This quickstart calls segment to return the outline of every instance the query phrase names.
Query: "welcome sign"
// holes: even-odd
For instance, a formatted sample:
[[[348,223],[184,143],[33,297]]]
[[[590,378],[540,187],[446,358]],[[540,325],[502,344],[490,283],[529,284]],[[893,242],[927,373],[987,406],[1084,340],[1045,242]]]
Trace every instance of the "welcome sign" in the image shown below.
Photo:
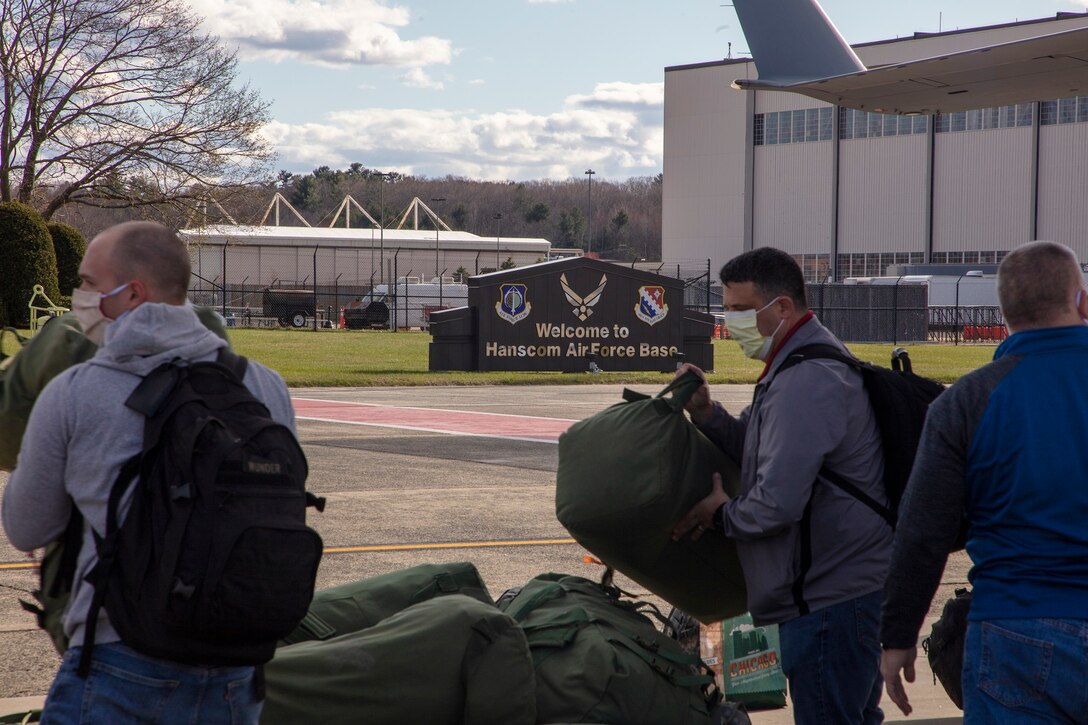
[[[684,281],[586,258],[571,258],[469,278],[468,307],[436,313],[432,317],[431,369],[576,371],[599,370],[674,370],[680,361],[689,361],[706,368],[712,367],[711,334],[714,322],[709,315],[684,308]],[[444,349],[448,345],[458,345],[460,350]]]

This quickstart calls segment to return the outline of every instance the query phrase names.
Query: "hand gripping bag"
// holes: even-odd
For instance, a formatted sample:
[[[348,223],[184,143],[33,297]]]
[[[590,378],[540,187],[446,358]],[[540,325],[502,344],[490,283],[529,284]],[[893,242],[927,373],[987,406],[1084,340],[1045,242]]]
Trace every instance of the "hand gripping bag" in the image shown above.
[[[734,543],[715,531],[706,531],[698,541],[671,539],[672,527],[711,490],[713,472],[720,472],[726,492],[733,497],[739,493],[739,468],[688,420],[682,408],[702,383],[697,375],[690,373],[677,378],[654,398],[625,389],[623,401],[573,425],[559,440],[556,503],[556,516],[577,542],[607,564],[705,624],[747,612],[745,581]]]

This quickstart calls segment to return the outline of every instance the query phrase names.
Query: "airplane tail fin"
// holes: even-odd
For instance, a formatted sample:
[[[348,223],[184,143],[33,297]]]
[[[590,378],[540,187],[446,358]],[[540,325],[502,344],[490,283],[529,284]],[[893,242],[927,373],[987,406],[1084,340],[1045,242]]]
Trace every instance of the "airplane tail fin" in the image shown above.
[[[760,83],[780,84],[795,83],[864,71],[865,67],[831,22],[816,0],[732,0],[759,75]]]

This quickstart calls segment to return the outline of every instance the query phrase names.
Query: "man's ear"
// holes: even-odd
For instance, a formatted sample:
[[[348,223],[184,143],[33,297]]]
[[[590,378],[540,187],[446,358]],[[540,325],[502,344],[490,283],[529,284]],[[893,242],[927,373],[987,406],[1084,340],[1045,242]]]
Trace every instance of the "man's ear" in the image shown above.
[[[133,296],[130,300],[134,303],[133,307],[137,306],[146,302],[150,299],[147,286],[141,279],[135,279],[131,281],[130,286]]]
[[[777,303],[782,317],[787,318],[793,317],[797,310],[794,300],[788,295],[783,295],[778,298]]]

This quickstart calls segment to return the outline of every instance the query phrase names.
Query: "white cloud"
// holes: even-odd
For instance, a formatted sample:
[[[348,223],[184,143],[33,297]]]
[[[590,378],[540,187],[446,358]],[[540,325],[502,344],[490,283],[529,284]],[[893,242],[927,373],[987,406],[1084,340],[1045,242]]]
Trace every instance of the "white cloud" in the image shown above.
[[[483,79],[473,79],[468,81],[468,85],[477,86],[481,86],[486,84],[486,81]]]
[[[569,96],[562,109],[548,114],[535,114],[520,109],[487,114],[474,111],[397,109],[363,109],[332,112],[320,123],[292,125],[276,122],[265,128],[265,134],[280,153],[280,165],[290,170],[306,171],[323,164],[338,168],[357,161],[371,167],[436,177],[451,175],[493,180],[579,177],[588,164],[606,179],[660,173],[662,161],[662,84],[628,84],[606,83],[598,85],[591,94]]]
[[[617,108],[622,107],[633,108],[663,108],[664,83],[641,83],[612,82],[598,84],[591,95],[572,95],[567,98],[567,103],[574,106],[586,107]]]
[[[194,10],[205,18],[205,27],[229,45],[236,45],[243,59],[281,61],[292,60],[329,65],[385,65],[412,67],[450,63],[453,53],[451,41],[431,36],[414,39],[403,39],[399,32],[410,23],[410,11],[401,7],[389,7],[379,0],[191,0]]]
[[[407,86],[435,90],[444,90],[444,84],[431,78],[423,69],[418,68],[412,68],[399,76],[400,80]]]

